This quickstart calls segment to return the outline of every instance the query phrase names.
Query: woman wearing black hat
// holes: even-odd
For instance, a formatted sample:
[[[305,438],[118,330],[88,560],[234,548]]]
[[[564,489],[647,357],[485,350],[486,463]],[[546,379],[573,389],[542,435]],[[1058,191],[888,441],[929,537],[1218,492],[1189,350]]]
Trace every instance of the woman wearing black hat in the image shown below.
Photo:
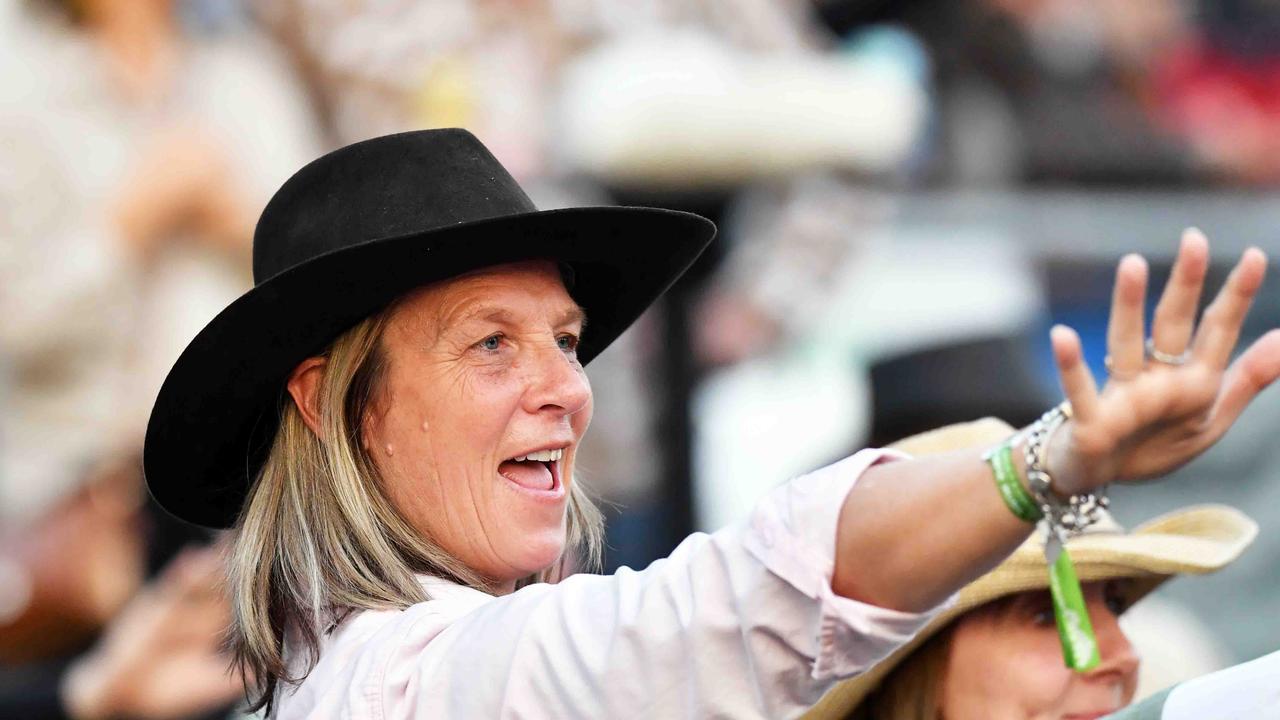
[[[1071,330],[1055,329],[1052,342],[1072,411],[1052,413],[1018,444],[1011,472],[1037,481],[998,493],[991,467],[972,449],[914,461],[889,451],[869,450],[780,487],[744,523],[711,535],[696,535],[644,571],[564,577],[570,563],[590,564],[599,549],[600,518],[573,478],[574,456],[592,413],[591,392],[581,369],[631,323],[709,244],[715,228],[699,216],[643,208],[585,208],[539,212],[491,155],[465,131],[444,129],[377,138],[336,151],[301,169],[269,203],[255,233],[255,288],[226,309],[192,342],[167,379],[149,424],[145,461],[151,492],[171,512],[199,524],[236,528],[231,580],[238,659],[256,680],[253,696],[280,717],[478,718],[767,717],[795,715],[838,680],[864,670],[907,641],[955,591],[998,563],[1026,538],[1032,526],[1010,512],[1006,493],[1031,492],[1055,513],[1073,493],[1081,503],[1107,481],[1157,476],[1189,460],[1218,439],[1251,398],[1280,374],[1280,332],[1270,333],[1227,368],[1239,328],[1266,266],[1261,251],[1248,251],[1192,337],[1194,314],[1208,256],[1203,236],[1188,233],[1145,348],[1142,314],[1146,269],[1140,258],[1126,258],[1119,267],[1110,338],[1112,380],[1098,392]]]

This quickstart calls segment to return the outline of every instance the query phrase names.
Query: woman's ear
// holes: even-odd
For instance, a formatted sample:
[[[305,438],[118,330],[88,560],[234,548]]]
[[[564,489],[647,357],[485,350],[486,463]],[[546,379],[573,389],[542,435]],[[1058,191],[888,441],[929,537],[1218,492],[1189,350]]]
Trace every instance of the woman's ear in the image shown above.
[[[324,438],[320,426],[319,400],[318,396],[327,360],[322,357],[310,357],[301,362],[291,373],[286,386],[305,423],[318,438]]]

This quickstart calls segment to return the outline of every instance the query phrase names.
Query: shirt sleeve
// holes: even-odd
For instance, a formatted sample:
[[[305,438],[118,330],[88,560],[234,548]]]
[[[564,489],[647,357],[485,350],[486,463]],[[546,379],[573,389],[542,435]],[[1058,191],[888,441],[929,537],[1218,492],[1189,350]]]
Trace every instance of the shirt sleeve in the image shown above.
[[[576,575],[556,585],[537,585],[473,606],[453,617],[446,605],[430,602],[406,610],[393,625],[379,633],[377,659],[366,656],[365,688],[355,695],[378,700],[380,707],[368,716],[384,718],[572,718],[791,717],[810,707],[837,679],[861,672],[908,640],[933,615],[897,612],[836,596],[831,589],[837,519],[843,500],[862,472],[875,463],[901,456],[885,451],[867,451],[786,484],[764,498],[748,521],[713,534],[688,537],[671,555],[638,572],[624,568],[612,576]]]

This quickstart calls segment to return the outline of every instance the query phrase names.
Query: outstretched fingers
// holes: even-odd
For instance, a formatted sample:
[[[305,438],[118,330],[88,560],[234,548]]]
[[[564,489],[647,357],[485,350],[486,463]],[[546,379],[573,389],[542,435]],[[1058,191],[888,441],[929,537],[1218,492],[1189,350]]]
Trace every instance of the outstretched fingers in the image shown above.
[[[1252,246],[1244,254],[1229,275],[1226,282],[1205,312],[1194,340],[1192,351],[1195,359],[1219,370],[1226,368],[1238,339],[1243,322],[1265,275],[1267,260],[1264,252]]]
[[[1209,247],[1207,238],[1198,229],[1190,228],[1183,232],[1178,253],[1168,281],[1154,312],[1151,335],[1153,347],[1158,352],[1174,356],[1181,355],[1189,346],[1192,336],[1197,308],[1201,295],[1208,264]]]
[[[1107,345],[1110,358],[1109,370],[1116,379],[1134,376],[1143,369],[1145,360],[1144,339],[1144,309],[1148,270],[1147,262],[1140,255],[1130,254],[1121,259],[1117,267],[1107,337]]]
[[[1280,376],[1280,329],[1273,329],[1252,344],[1231,366],[1225,376],[1221,392],[1210,414],[1209,436],[1215,440],[1226,432],[1253,399]]]
[[[1074,330],[1066,326],[1056,325],[1051,329],[1050,337],[1055,360],[1066,399],[1071,403],[1073,416],[1079,421],[1086,421],[1095,414],[1098,403],[1098,392],[1095,380],[1084,359],[1080,338]]]

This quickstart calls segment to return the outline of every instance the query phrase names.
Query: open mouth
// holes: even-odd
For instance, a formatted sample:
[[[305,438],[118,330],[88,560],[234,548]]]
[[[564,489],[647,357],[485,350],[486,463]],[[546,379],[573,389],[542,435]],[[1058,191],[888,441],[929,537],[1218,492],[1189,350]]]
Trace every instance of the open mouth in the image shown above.
[[[556,489],[559,483],[559,462],[563,454],[563,448],[539,451],[516,457],[502,462],[498,469],[499,474],[518,485],[532,490],[549,491]]]

